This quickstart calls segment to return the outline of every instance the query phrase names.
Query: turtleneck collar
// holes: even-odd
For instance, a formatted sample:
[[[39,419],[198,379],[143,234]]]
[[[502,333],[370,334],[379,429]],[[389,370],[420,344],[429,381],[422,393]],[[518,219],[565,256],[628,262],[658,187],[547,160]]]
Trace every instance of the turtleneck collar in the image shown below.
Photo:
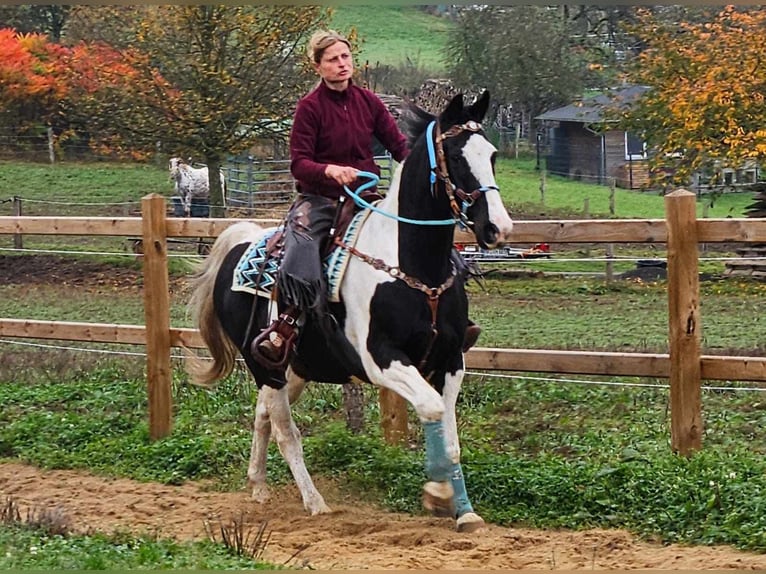
[[[353,84],[353,80],[349,78],[347,87],[343,91],[334,90],[329,87],[324,80],[320,80],[319,88],[322,92],[330,97],[335,100],[342,100],[346,99],[351,88]]]

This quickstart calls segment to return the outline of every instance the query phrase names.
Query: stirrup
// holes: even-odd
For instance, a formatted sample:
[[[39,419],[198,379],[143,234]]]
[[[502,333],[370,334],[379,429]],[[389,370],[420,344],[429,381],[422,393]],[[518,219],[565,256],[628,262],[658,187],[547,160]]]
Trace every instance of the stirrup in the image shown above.
[[[267,328],[262,331],[251,343],[251,354],[256,361],[266,368],[274,370],[284,368],[290,357],[297,336],[296,319],[289,314],[284,313]],[[278,345],[271,341],[272,332],[281,340],[281,344]]]

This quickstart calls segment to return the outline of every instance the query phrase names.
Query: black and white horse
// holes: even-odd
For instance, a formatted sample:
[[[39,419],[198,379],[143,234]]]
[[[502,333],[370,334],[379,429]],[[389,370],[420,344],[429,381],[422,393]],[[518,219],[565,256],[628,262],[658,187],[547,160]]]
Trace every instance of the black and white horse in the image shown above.
[[[330,511],[304,465],[300,434],[291,417],[290,404],[299,396],[308,380],[346,384],[353,376],[397,393],[412,405],[424,427],[427,477],[423,498],[424,506],[436,515],[456,517],[459,531],[472,531],[485,524],[470,505],[462,475],[455,407],[464,374],[463,336],[468,320],[468,301],[452,256],[455,221],[461,221],[473,230],[481,247],[491,248],[508,241],[513,223],[504,207],[494,178],[495,149],[480,127],[490,99],[486,92],[472,105],[464,107],[462,95],[456,96],[438,118],[414,107],[406,120],[411,146],[410,156],[398,167],[385,198],[367,213],[353,246],[338,247],[348,252],[347,269],[339,285],[340,301],[331,305],[340,340],[310,321],[304,324],[288,369],[269,369],[255,361],[249,351],[251,342],[269,322],[269,300],[260,296],[255,307],[252,294],[232,289],[232,275],[242,255],[268,231],[248,222],[236,223],[221,234],[196,278],[190,308],[214,361],[192,368],[193,382],[208,385],[230,373],[240,353],[259,387],[248,476],[255,501],[268,499],[266,480],[267,447],[272,433],[298,484],[306,510],[313,515]]]

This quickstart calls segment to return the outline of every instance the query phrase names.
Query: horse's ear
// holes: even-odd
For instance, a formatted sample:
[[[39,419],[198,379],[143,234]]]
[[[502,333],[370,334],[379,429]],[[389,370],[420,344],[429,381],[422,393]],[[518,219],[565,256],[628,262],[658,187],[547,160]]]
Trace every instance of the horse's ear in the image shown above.
[[[457,93],[452,99],[442,113],[441,116],[442,121],[448,124],[459,122],[464,108],[463,97],[463,93]]]
[[[490,100],[489,91],[485,90],[479,98],[466,110],[468,115],[471,119],[480,123],[482,122],[488,109]]]

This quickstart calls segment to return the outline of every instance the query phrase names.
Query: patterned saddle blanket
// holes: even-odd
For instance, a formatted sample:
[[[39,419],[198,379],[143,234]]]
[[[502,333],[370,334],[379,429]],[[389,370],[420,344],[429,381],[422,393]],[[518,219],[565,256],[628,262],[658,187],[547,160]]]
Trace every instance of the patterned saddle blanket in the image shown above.
[[[248,292],[254,295],[270,298],[273,288],[275,284],[279,266],[279,253],[269,253],[269,248],[277,239],[276,235],[284,232],[283,228],[279,227],[268,230],[259,241],[251,243],[241,257],[234,270],[231,290]],[[323,262],[329,292],[328,297],[331,302],[340,302],[340,286],[351,254],[345,249],[336,246]],[[359,231],[362,227],[371,210],[362,210],[355,214],[348,226],[342,238],[343,242],[351,246],[355,246]]]

